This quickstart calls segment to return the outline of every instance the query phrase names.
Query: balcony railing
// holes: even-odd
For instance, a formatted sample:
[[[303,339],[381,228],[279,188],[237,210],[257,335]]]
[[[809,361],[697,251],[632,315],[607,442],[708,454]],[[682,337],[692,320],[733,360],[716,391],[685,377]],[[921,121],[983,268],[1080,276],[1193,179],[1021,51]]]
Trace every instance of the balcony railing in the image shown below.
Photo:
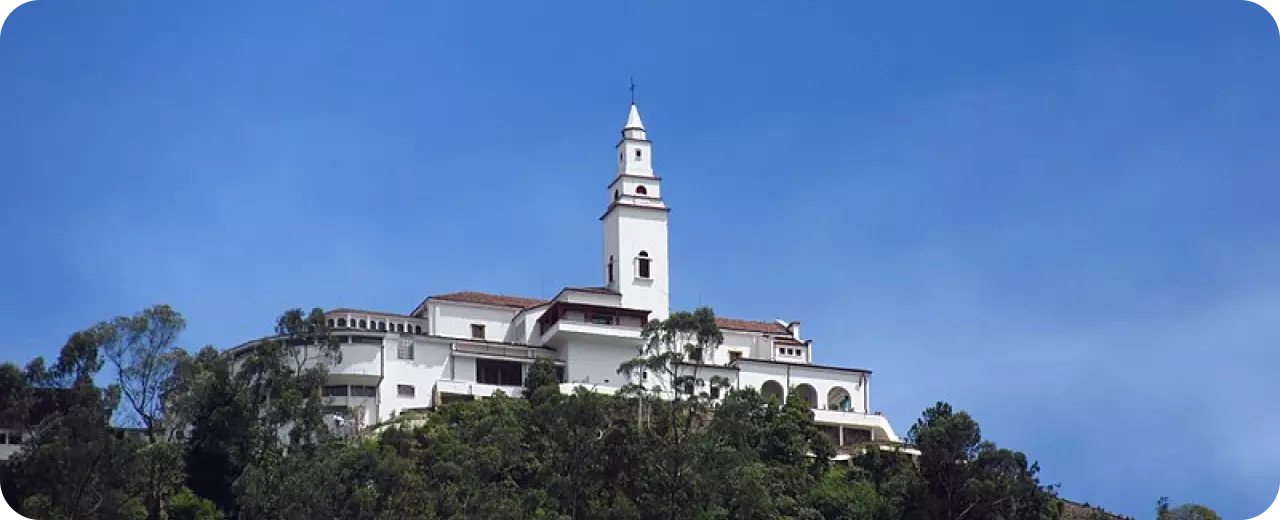
[[[608,307],[587,304],[558,301],[545,311],[538,321],[539,335],[544,335],[555,325],[560,322],[584,323],[593,325],[609,327],[620,327],[636,329],[642,328],[647,319],[648,312],[639,310]]]
[[[454,344],[454,351],[474,354],[525,359],[554,358],[554,352],[543,349],[517,346],[513,345],[504,345],[460,342]]]

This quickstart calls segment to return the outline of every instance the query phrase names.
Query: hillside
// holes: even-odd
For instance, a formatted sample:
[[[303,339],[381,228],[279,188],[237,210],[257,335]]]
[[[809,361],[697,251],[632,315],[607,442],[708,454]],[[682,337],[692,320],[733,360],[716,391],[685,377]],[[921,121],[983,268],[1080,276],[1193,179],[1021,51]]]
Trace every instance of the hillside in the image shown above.
[[[1103,512],[1057,498],[1055,488],[1039,482],[1039,466],[1023,454],[982,438],[976,419],[942,401],[923,411],[906,436],[913,452],[875,443],[837,448],[813,421],[813,410],[800,398],[781,402],[750,389],[722,388],[723,398],[713,399],[708,389],[722,382],[675,375],[669,351],[636,358],[656,378],[671,376],[671,388],[694,388],[669,400],[638,386],[614,396],[589,392],[561,393],[554,365],[542,359],[529,368],[522,394],[448,404],[375,430],[335,429],[321,389],[327,379],[324,365],[296,365],[296,345],[333,345],[323,330],[324,314],[292,312],[281,318],[284,339],[253,350],[235,372],[225,354],[209,347],[193,355],[164,343],[160,352],[121,349],[150,340],[123,341],[109,328],[97,327],[74,334],[53,362],[36,359],[22,369],[11,363],[0,366],[0,418],[19,425],[50,389],[64,389],[58,408],[25,431],[23,450],[4,465],[0,485],[10,505],[29,517],[45,519],[219,518],[312,520],[322,518],[380,519],[735,520],[741,519],[848,520],[1032,520],[1116,518]],[[98,386],[96,376],[109,363],[125,367],[117,384]],[[133,324],[141,332],[172,317],[162,309]],[[143,425],[138,435],[119,435],[119,421]],[[145,338],[175,338],[175,334],[141,334]]]

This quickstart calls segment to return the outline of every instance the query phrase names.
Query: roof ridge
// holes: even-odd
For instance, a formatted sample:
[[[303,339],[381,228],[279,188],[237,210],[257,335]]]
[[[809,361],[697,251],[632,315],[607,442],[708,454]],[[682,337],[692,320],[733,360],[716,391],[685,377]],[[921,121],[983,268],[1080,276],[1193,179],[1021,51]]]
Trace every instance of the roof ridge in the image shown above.
[[[459,291],[428,296],[428,299],[525,309],[542,305],[552,301],[547,299],[525,297],[475,291]],[[724,329],[771,334],[786,334],[787,330],[775,322],[733,318],[717,316],[716,320],[718,326]],[[565,289],[578,290],[607,289],[595,287],[566,287]]]

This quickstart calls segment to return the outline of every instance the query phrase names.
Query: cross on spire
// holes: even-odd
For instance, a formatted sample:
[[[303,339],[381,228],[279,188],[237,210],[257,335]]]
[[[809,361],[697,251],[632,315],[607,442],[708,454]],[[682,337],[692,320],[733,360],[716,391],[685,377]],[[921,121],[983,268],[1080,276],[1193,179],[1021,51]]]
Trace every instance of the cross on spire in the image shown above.
[[[636,85],[635,85],[633,76],[629,77],[630,81],[630,90],[631,104],[634,105],[635,103],[635,91]]]

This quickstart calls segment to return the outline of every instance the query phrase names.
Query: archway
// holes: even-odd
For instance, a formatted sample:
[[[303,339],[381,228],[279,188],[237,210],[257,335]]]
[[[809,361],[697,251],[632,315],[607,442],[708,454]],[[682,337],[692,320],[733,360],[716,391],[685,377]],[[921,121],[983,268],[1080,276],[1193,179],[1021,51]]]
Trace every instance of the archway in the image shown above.
[[[800,384],[795,387],[794,392],[795,396],[805,401],[811,409],[817,408],[818,402],[818,398],[816,390],[811,385],[805,384]]]
[[[827,409],[831,410],[846,411],[844,412],[853,411],[853,405],[851,393],[842,387],[836,386],[829,391],[827,399]]]
[[[781,403],[784,398],[784,391],[782,385],[776,381],[770,380],[764,383],[761,388],[761,395],[767,400],[772,399],[770,398],[776,399]]]

